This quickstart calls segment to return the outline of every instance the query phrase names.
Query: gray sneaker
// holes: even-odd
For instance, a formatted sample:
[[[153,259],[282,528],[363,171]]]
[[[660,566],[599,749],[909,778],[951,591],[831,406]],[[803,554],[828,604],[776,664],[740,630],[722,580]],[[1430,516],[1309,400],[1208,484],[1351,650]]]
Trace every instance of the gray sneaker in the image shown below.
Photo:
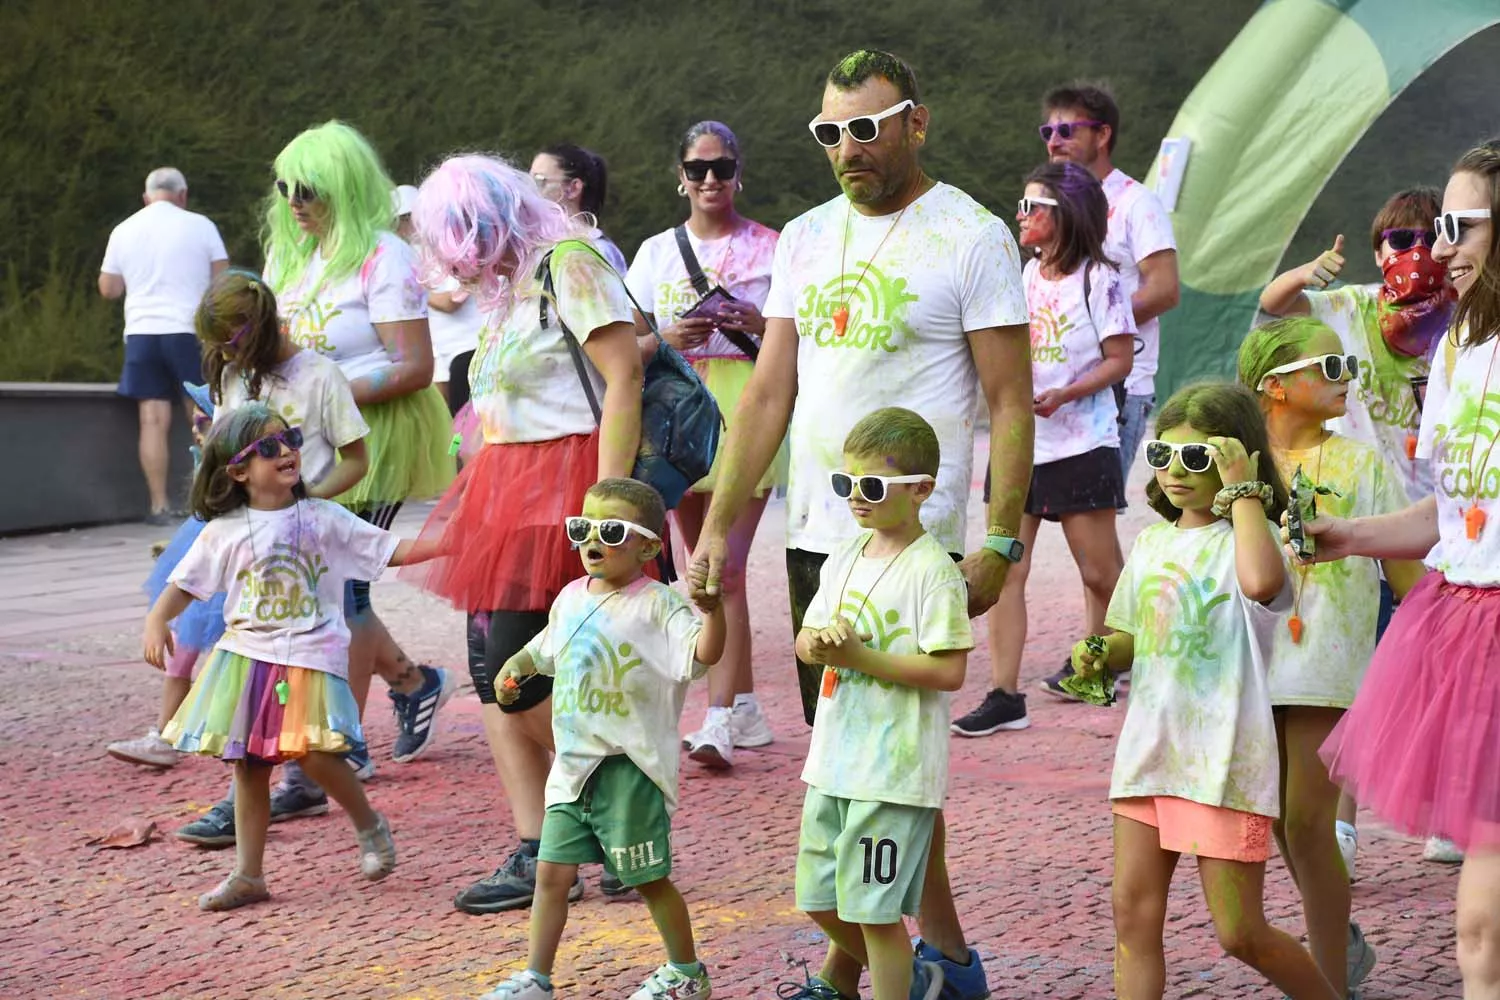
[[[284,778],[270,793],[270,822],[275,823],[295,818],[308,817],[326,814],[329,810],[327,795],[314,784]]]
[[[217,803],[200,817],[175,831],[175,836],[180,840],[200,846],[209,847],[226,847],[235,845],[235,825],[233,805],[227,799]]]
[[[518,849],[495,872],[460,891],[454,898],[454,906],[462,912],[481,915],[531,906],[535,890],[537,858]],[[568,893],[568,900],[575,901],[583,895],[583,883],[580,876]]]
[[[378,881],[389,875],[396,865],[397,853],[388,823],[384,815],[377,813],[377,823],[372,829],[364,831],[356,831],[360,852],[360,863],[362,874],[369,880]]]
[[[1358,996],[1358,988],[1378,962],[1375,950],[1366,940],[1358,924],[1351,921],[1349,928],[1347,983],[1348,994],[1352,997]]]

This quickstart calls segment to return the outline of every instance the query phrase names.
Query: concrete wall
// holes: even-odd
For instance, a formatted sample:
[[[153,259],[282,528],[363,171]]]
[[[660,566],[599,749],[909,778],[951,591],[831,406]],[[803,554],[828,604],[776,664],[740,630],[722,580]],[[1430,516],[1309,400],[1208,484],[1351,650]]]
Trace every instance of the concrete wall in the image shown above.
[[[137,402],[116,395],[114,384],[0,383],[0,469],[5,470],[0,495],[0,535],[142,519],[149,511],[149,497],[137,458],[138,426]],[[169,484],[174,508],[184,508],[191,474],[190,431],[182,405],[174,405],[171,427]]]

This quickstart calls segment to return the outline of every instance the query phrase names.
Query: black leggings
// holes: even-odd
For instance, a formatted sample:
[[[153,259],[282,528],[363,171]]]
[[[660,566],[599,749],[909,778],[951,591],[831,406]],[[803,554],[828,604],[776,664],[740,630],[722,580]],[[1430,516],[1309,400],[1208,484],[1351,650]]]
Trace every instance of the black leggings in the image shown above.
[[[372,610],[369,581],[350,580],[346,591],[345,600],[345,618],[354,619],[362,618]],[[401,501],[353,512],[361,519],[388,531],[402,506]]]
[[[483,616],[469,615],[467,632],[469,669],[477,695],[483,704],[498,704],[494,685],[500,671],[508,659],[520,650],[548,625],[548,612],[518,612],[497,610],[489,612],[487,626],[481,628]],[[500,706],[502,711],[508,713],[524,712],[545,701],[551,694],[554,678],[538,674],[531,677],[521,685],[519,698],[513,703]]]

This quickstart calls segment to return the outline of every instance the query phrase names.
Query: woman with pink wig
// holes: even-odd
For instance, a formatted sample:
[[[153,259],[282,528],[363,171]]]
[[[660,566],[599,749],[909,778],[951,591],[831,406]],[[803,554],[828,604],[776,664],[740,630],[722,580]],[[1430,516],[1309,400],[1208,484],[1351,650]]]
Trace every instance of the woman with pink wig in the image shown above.
[[[552,601],[582,570],[561,526],[565,517],[580,512],[585,491],[600,478],[630,476],[639,444],[643,374],[630,301],[621,279],[588,242],[589,233],[540,192],[529,175],[492,156],[466,155],[449,158],[421,184],[412,219],[428,279],[453,276],[477,298],[488,317],[468,373],[471,399],[485,442],[434,511],[423,534],[441,536],[446,555],[406,576],[470,613],[470,667],[494,761],[512,809],[520,845],[499,870],[457,894],[454,905],[468,913],[488,913],[528,906],[532,901],[551,747],[551,678],[535,675],[512,704],[498,705],[494,684],[501,665],[546,626]],[[597,424],[564,336],[572,334],[603,410]],[[550,268],[554,294],[543,304],[542,268]],[[569,898],[582,895],[581,881]]]

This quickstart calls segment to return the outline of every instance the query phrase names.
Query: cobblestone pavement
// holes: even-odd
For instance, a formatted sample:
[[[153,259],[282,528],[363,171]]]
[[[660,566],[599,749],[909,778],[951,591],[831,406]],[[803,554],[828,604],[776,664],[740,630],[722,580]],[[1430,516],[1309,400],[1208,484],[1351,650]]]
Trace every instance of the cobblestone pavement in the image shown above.
[[[471,918],[452,909],[452,894],[502,861],[514,839],[470,690],[448,705],[435,749],[406,766],[388,761],[394,728],[377,681],[367,722],[380,769],[367,792],[390,817],[401,854],[396,874],[375,886],[359,878],[351,828],[340,813],[273,826],[266,859],[272,902],[225,915],[201,915],[194,901],[232,865],[232,853],[194,849],[169,835],[223,792],[227,771],[214,761],[190,759],[166,773],[136,768],[106,757],[105,743],[144,732],[156,714],[161,677],[139,661],[140,583],[149,568],[148,544],[164,534],[135,524],[0,541],[0,774],[0,934],[0,998],[473,997],[524,963],[527,913]],[[1120,711],[1059,704],[1036,692],[1031,699],[1032,729],[955,743],[949,796],[950,862],[959,906],[998,1000],[1111,996],[1110,821],[1105,795]],[[759,691],[779,739],[765,750],[740,752],[732,774],[711,774],[686,761],[674,840],[675,878],[687,898],[717,997],[762,999],[795,974],[783,956],[819,962],[823,937],[792,906],[793,861],[803,787],[798,778],[807,743],[791,672],[779,507],[770,508],[751,566]],[[1456,869],[1422,863],[1420,846],[1363,816],[1355,911],[1381,958],[1364,991],[1364,999],[1458,997],[1452,928]],[[640,902],[606,901],[593,884],[572,912],[555,974],[560,996],[627,996],[661,959],[659,941]],[[1220,953],[1188,859],[1174,882],[1168,931],[1169,997],[1274,997],[1274,989]],[[1026,683],[1053,670],[1074,637],[1083,602],[1059,530],[1044,530],[1031,583],[1032,628]],[[399,583],[380,583],[374,603],[410,655],[462,670],[462,617]],[[160,835],[144,848],[101,851],[84,843],[124,819],[154,819]],[[1285,869],[1274,859],[1268,874],[1268,909],[1274,922],[1300,934],[1300,913]],[[984,692],[988,653],[980,645],[954,714],[972,707]],[[694,728],[705,703],[701,686],[689,701],[683,729]],[[1153,516],[1141,505],[1122,524],[1128,538]],[[421,511],[412,511],[396,527],[413,531]]]

